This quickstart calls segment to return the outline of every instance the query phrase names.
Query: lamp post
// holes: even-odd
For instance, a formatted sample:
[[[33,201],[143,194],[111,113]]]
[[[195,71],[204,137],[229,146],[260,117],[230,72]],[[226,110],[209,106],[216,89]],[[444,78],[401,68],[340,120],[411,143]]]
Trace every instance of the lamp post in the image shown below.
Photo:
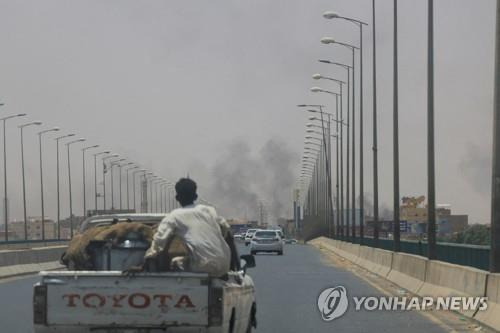
[[[334,134],[336,135],[331,135],[331,138],[336,140],[336,184],[335,186],[336,190],[336,200],[335,200],[337,215],[336,220],[337,220],[335,233],[337,236],[340,226],[339,222],[340,218],[339,193],[339,148],[338,150],[339,142],[338,144],[339,139],[338,135]],[[321,150],[317,150],[310,147],[304,147],[304,154],[309,154],[315,158],[317,158],[318,154]],[[312,134],[312,133],[320,135],[321,133],[309,128],[314,127],[320,127],[313,124],[307,124],[308,129],[305,131]]]
[[[351,188],[352,192],[352,198],[353,222],[352,237],[354,241],[355,235],[355,208],[356,204],[355,169],[355,113],[356,109],[355,104],[356,99],[355,88],[356,86],[355,81],[355,50],[359,48],[350,44],[339,42],[330,37],[325,37],[320,40],[324,44],[336,44],[341,45],[351,50],[352,56],[352,114],[352,124],[350,124],[352,135],[352,184]]]
[[[141,188],[141,212],[148,212],[149,199],[148,198],[148,176],[154,174],[151,172],[146,171],[148,170],[143,169],[144,173],[143,174],[143,183],[142,181],[143,186]]]
[[[69,202],[70,222],[70,236],[72,239],[73,235],[73,228],[74,230],[73,221],[73,217],[72,196],[72,188],[71,173],[70,152],[70,147],[72,144],[85,141],[87,139],[81,138],[80,139],[74,140],[67,143],[66,142],[67,151],[68,171],[69,191]]]
[[[174,208],[174,198],[175,196],[173,191],[175,190],[174,185],[171,183],[167,183],[167,187],[168,193],[167,191],[169,204],[168,207],[169,211],[173,210]]]
[[[493,126],[492,150],[491,199],[490,246],[490,265],[489,269],[491,273],[500,273],[500,181],[500,94],[500,1],[497,1],[496,8],[496,24],[494,69],[495,73],[494,85]]]
[[[397,29],[398,25],[397,20],[397,0],[394,0],[393,31],[393,211],[394,209],[393,218],[393,236],[394,246],[393,250],[396,252],[400,252],[400,221],[399,200],[400,196],[399,187],[399,145],[398,112],[398,42]]]
[[[330,132],[330,117],[327,118],[327,129],[324,128],[324,121],[323,117],[325,113],[322,105],[315,105],[301,104],[297,107],[314,107],[319,110],[312,110],[320,113],[323,137],[325,158],[325,168],[327,176],[327,195],[328,199],[326,209],[327,207],[327,223],[330,229],[331,225],[330,221],[333,217],[333,205],[332,201],[331,180],[331,143],[329,138]],[[330,233],[329,236],[332,237],[331,230],[329,230]],[[338,111],[338,104],[336,104],[337,113]],[[311,91],[315,92],[313,87]],[[328,142],[326,139],[328,134]],[[335,92],[331,94],[336,94]],[[325,134],[327,130],[327,134]]]
[[[99,145],[92,145],[94,146],[90,146],[82,148],[82,169],[83,175],[82,179],[83,185],[83,215],[85,218],[86,214],[86,181],[85,162],[85,152],[90,149],[93,149],[99,147]]]
[[[328,11],[323,14],[324,19],[342,19],[355,24],[359,27],[359,36],[360,66],[360,105],[359,109],[360,125],[359,143],[360,147],[359,159],[360,185],[360,221],[359,225],[360,231],[360,243],[363,244],[364,232],[364,177],[363,156],[364,152],[363,147],[364,142],[363,137],[363,65],[363,26],[368,24],[360,20],[339,15],[334,12]],[[355,205],[355,196],[354,194],[355,190],[353,185],[353,208]],[[354,135],[354,116],[355,110],[353,110],[353,137]],[[344,46],[351,47],[354,56],[354,48],[345,43]],[[353,160],[355,158],[353,149]],[[355,99],[354,91],[353,93],[353,98]],[[354,149],[354,139],[353,141],[353,147]],[[355,222],[355,217],[353,221]],[[354,67],[354,60],[353,65]],[[353,177],[354,179],[354,172]]]
[[[351,87],[351,71],[354,67],[354,58],[353,61],[353,66],[342,63],[329,61],[330,60],[318,60],[322,63],[329,64],[339,66],[343,68],[347,71],[347,101],[346,128],[347,132],[346,139],[346,208],[347,214],[346,219],[348,225],[350,218],[354,217],[354,208],[355,204],[350,199],[350,140],[349,129],[350,131],[351,105],[350,101],[351,99],[350,93]],[[354,240],[355,234],[355,223],[353,220],[352,227],[352,237]],[[349,239],[349,228],[347,228],[346,233]],[[352,105],[355,106],[354,95]],[[354,84],[352,88],[354,90]],[[355,159],[353,158],[353,164]],[[354,82],[354,77],[353,79],[353,84]]]
[[[433,0],[428,0],[428,52],[427,56],[428,64],[427,73],[428,77],[427,94],[427,117],[428,147],[427,151],[428,187],[428,215],[429,219],[428,224],[428,232],[427,236],[428,244],[428,259],[432,260],[437,258],[436,247],[436,210],[435,187],[435,161],[434,126],[434,54],[434,39],[433,8]]]
[[[45,133],[59,131],[59,127],[54,127],[54,128],[38,132],[39,140],[39,151],[40,165],[40,169],[41,201],[41,212],[42,234],[42,240],[45,240],[45,225],[44,220],[45,222],[44,200],[43,178],[43,169],[42,148],[42,135]]]
[[[350,116],[349,107],[349,80],[350,82],[349,74],[350,70],[349,69],[350,66],[347,66],[348,81],[347,89],[348,93],[347,104],[347,116],[346,129],[347,133],[346,138],[347,138],[346,157],[346,169],[345,198],[346,208],[345,213],[342,217],[343,221],[345,218],[345,234],[347,241],[349,238],[350,213],[349,180],[349,120]],[[323,79],[333,81],[339,84],[340,94],[340,103],[341,107],[340,109],[341,119],[343,116],[343,85],[347,82],[333,78],[324,76],[320,74],[314,74],[312,78],[316,80]],[[341,139],[341,150],[343,150],[343,144]],[[319,87],[317,91],[322,91]],[[341,134],[342,132],[342,122],[341,124]],[[341,166],[341,171],[343,168],[343,163]],[[352,215],[354,218],[354,210]],[[338,131],[338,124],[337,129]],[[354,227],[354,220],[353,223]]]
[[[113,161],[109,164],[109,167],[111,171],[111,208],[112,210],[115,209],[115,191],[114,180],[113,169],[115,165],[119,165],[121,161],[122,162],[126,160],[124,158],[120,158],[119,160]],[[121,179],[120,181],[120,193],[121,191]],[[120,202],[121,200],[121,193],[120,195]],[[121,176],[121,171],[120,174]],[[121,202],[120,205],[121,207]]]
[[[22,173],[23,195],[23,204],[24,222],[24,226],[25,240],[29,239],[28,238],[27,218],[26,197],[25,173],[24,158],[24,145],[23,132],[24,128],[30,126],[35,125],[39,126],[43,123],[39,121],[33,121],[35,122],[31,122],[23,124],[17,127],[20,129],[21,147],[21,151]]]
[[[373,25],[372,34],[373,32],[372,41],[372,61],[373,95],[372,99],[373,105],[373,145],[372,149],[373,153],[373,198],[374,196],[373,205],[373,218],[374,228],[373,232],[374,236],[374,246],[378,248],[379,238],[379,222],[378,199],[378,148],[377,125],[377,106],[376,73],[376,16],[375,9],[376,11],[375,0],[372,0],[372,27]]]
[[[158,210],[158,194],[159,186],[162,180],[161,181],[161,177],[159,180],[158,178],[156,182],[155,195],[155,211],[156,213],[160,212]]]
[[[125,165],[130,166],[132,167],[126,169],[126,184],[127,202],[127,210],[130,210],[129,190],[129,171],[132,170],[137,169],[140,167],[132,165],[134,164],[133,162],[129,162],[129,163]]]
[[[6,138],[6,121],[13,118],[26,116],[26,113],[21,113],[12,115],[0,118],[3,122],[3,148],[4,180],[4,219],[5,237],[5,241],[8,241],[8,207],[7,184],[7,169]],[[0,103],[0,107],[4,105],[3,103]]]
[[[123,164],[117,163],[117,165],[119,169],[119,207],[121,211],[123,209],[122,192],[122,178],[123,180],[122,172],[123,166],[129,165],[131,163],[127,163]],[[124,158],[123,160],[125,160]]]
[[[343,184],[344,186],[343,177],[343,128],[342,124],[343,112],[343,107],[341,102],[339,109],[339,95],[341,98],[342,95],[338,93],[330,91],[317,87],[312,87],[310,90],[315,93],[326,93],[335,96],[335,109],[336,107],[335,116],[332,114],[327,114],[328,120],[328,124],[330,124],[330,119],[333,119],[336,123],[336,133],[340,133],[340,172],[341,176],[340,189],[340,218],[339,223],[341,226],[340,232],[340,236],[344,237],[344,221],[345,217],[344,210],[344,204],[343,197],[344,195]],[[310,117],[309,120],[314,120],[316,117]],[[329,177],[331,177],[331,170],[329,170]],[[339,145],[337,140],[337,149],[339,149]],[[309,110],[310,112],[314,112],[314,110]],[[330,128],[328,132],[330,136]],[[339,122],[340,124],[340,132],[339,129]],[[329,152],[330,150],[330,143],[329,145]],[[340,111],[340,117],[338,116]],[[331,142],[330,138],[328,141]]]
[[[72,133],[71,133],[69,134],[60,136],[55,138],[56,144],[56,167],[57,177],[56,175],[57,183],[57,227],[58,239],[60,239],[60,186],[60,175],[59,168],[60,170],[59,157],[59,142],[60,140],[65,138],[72,137],[76,134]]]
[[[115,165],[120,165],[118,164],[126,159],[124,158],[122,158],[111,162],[110,164],[111,180],[111,209],[114,210],[114,177],[113,170]],[[120,193],[121,191],[121,178],[120,180]],[[121,192],[120,194],[120,200],[121,202]],[[120,207],[121,207],[121,203],[120,202]],[[121,171],[120,174],[121,176]]]
[[[155,188],[156,183],[158,180],[158,176],[154,175],[153,175],[150,180],[151,188],[150,186],[151,204],[151,213],[152,213],[156,212],[157,204],[157,188]]]
[[[153,173],[154,172],[147,172],[145,175],[146,182],[148,185],[150,194],[149,196],[149,200],[147,200],[147,204],[148,204],[146,209],[149,210],[150,213],[152,213],[153,209],[153,197],[152,182],[155,177]],[[150,176],[149,178],[148,180],[148,176]],[[149,180],[149,185],[148,183]]]
[[[144,172],[147,170],[143,169],[140,169],[133,172],[132,171],[133,185],[133,208],[135,212],[136,210],[136,179],[135,175],[138,173]]]
[[[107,171],[106,164],[106,160],[112,158],[118,157],[120,155],[116,154],[111,154],[113,155],[106,156],[102,158],[103,168],[103,210],[106,210],[106,182],[105,175]]]
[[[100,152],[93,154],[94,160],[94,203],[94,208],[97,215],[98,205],[98,201],[97,182],[97,156],[104,155],[106,155],[110,153],[110,151],[104,151]],[[104,183],[104,178],[103,181]]]

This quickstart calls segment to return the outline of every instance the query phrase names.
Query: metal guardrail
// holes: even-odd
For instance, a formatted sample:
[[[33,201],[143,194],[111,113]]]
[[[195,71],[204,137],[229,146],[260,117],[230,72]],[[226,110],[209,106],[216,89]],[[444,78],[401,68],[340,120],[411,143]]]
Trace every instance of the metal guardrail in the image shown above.
[[[468,266],[488,271],[489,270],[490,254],[490,246],[485,246],[450,243],[443,243],[437,242],[437,260],[465,266]],[[421,241],[401,240],[401,252],[411,254],[427,257],[427,242]],[[379,244],[378,248],[392,251],[394,247],[392,239],[388,239],[380,238],[378,244]],[[365,237],[363,240],[363,245],[374,247],[374,238]],[[353,242],[358,244],[360,243],[360,239],[356,238]]]

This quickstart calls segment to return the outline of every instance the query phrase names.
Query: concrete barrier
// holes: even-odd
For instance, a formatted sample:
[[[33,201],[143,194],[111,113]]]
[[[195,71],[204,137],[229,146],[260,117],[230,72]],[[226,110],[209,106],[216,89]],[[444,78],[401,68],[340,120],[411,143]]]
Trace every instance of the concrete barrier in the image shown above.
[[[62,266],[58,263],[62,253],[66,250],[67,246],[51,246],[53,247],[38,248],[19,250],[0,250],[0,278],[28,274],[36,273],[42,270],[50,270],[62,268]]]
[[[343,257],[352,262],[355,263],[359,256],[360,246],[359,244],[355,244],[347,242],[340,242],[339,247]]]
[[[324,237],[319,237],[309,241],[309,243],[319,247],[320,248],[324,248],[331,252],[343,257],[345,253],[344,251],[340,249],[340,241],[331,239]]]
[[[390,272],[387,275],[387,279],[399,286],[417,295],[424,282],[427,266],[427,259],[420,256],[402,253],[393,253],[392,258],[392,264]]]
[[[13,265],[0,267],[0,279],[22,275],[32,274],[37,273],[41,271],[55,270],[65,268],[57,261],[52,262],[48,262],[39,264],[33,264]]]
[[[333,252],[374,273],[386,278],[395,284],[417,295],[434,297],[441,296],[468,296],[479,297],[486,296],[488,300],[488,309],[484,311],[460,311],[464,315],[470,317],[500,332],[500,273],[495,274],[470,267],[432,260],[420,256],[383,250],[321,237],[310,241],[310,243]]]
[[[453,264],[440,261],[428,260],[427,267],[424,283],[418,292],[420,296],[444,297],[449,296],[473,296],[480,297],[485,295],[486,285],[488,272],[470,267]],[[459,311],[465,316],[472,317],[475,311]]]
[[[21,250],[4,250],[0,251],[0,267],[13,265],[17,265],[58,261],[61,255],[67,247],[65,246],[53,246],[55,247],[37,248]]]
[[[487,310],[483,311],[479,311],[475,314],[474,319],[491,327],[500,332],[500,273],[490,273],[487,278],[486,293],[486,297],[488,297],[488,306]]]
[[[359,256],[355,263],[373,273],[383,277],[387,276],[391,269],[392,261],[392,252],[390,251],[374,248],[366,246],[360,246]]]

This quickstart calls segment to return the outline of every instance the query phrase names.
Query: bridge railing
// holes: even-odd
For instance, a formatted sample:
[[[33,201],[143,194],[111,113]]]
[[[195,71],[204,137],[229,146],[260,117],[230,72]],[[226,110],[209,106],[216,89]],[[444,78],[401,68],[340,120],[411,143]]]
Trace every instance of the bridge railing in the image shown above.
[[[467,266],[473,267],[484,270],[489,270],[489,262],[490,250],[489,246],[471,245],[465,244],[447,243],[437,242],[437,260]],[[401,240],[401,252],[427,257],[427,241]],[[378,242],[378,248],[392,251],[394,247],[393,240],[385,238],[380,238]],[[373,238],[365,236],[362,243],[367,246],[375,247],[375,243]],[[354,243],[360,244],[360,238],[355,238]],[[350,242],[352,240],[343,239]]]

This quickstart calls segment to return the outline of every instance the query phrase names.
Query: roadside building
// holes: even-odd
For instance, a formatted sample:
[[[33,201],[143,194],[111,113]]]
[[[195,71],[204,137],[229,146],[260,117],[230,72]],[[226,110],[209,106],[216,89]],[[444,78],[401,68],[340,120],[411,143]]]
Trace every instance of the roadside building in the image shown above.
[[[42,222],[41,217],[28,217],[26,226],[27,232],[27,240],[39,240],[43,239],[42,232]],[[25,239],[25,221],[13,221],[9,222],[9,235],[13,240],[15,239],[20,240]],[[45,219],[44,222],[45,235],[45,239],[53,239],[57,237],[56,230],[56,224],[53,220],[49,219]],[[12,232],[12,237],[10,234]]]
[[[420,196],[418,197],[403,197],[401,206],[400,207],[400,219],[403,221],[407,221],[407,233],[411,235],[418,235],[425,234],[427,231],[428,216],[427,212],[428,208],[425,203],[425,196]],[[436,210],[436,233],[441,236],[464,230],[468,225],[468,215],[458,215],[452,214],[451,204],[438,204]]]

